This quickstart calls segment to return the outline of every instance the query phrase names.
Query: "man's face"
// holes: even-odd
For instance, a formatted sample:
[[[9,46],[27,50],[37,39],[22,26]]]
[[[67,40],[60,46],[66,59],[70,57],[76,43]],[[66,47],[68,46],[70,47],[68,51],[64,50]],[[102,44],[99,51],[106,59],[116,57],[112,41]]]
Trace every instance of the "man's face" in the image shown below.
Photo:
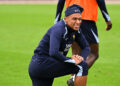
[[[73,13],[75,14],[71,14],[71,15],[64,18],[65,21],[67,25],[73,29],[74,30],[78,30],[80,27],[82,21],[81,18],[81,14],[79,13]]]

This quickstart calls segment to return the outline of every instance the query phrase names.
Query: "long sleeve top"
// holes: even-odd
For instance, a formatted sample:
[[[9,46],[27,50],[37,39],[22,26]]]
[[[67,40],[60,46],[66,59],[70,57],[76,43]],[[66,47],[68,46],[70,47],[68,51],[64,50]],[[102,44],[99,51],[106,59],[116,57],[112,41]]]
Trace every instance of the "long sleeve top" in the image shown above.
[[[85,59],[86,59],[90,51],[90,50],[89,46],[82,33],[80,29],[77,31],[74,30],[66,25],[64,20],[62,20],[60,21],[51,27],[44,36],[40,42],[37,48],[35,49],[34,54],[40,55],[44,55],[52,57],[60,61],[64,61],[63,62],[70,59],[71,58],[65,56],[67,55],[69,49],[74,41],[75,41],[79,44],[82,49],[82,51],[80,55]]]

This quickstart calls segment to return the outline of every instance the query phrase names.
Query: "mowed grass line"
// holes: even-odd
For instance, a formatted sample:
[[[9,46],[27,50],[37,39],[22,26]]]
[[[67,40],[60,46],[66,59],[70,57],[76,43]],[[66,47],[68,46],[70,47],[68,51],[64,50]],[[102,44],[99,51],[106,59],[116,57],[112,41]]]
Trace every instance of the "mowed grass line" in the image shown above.
[[[33,52],[36,47],[41,39],[44,35],[48,28],[52,26],[54,23],[55,14],[56,10],[56,5],[0,5],[0,85],[3,86],[32,86],[32,84],[28,74],[28,66],[30,61],[33,54]],[[92,68],[90,69],[88,79],[88,86],[115,86],[113,85],[119,86],[120,74],[119,75],[120,68],[119,70],[120,63],[119,65],[120,60],[119,51],[120,41],[119,37],[120,37],[119,23],[120,25],[119,17],[118,17],[120,14],[119,10],[120,6],[118,5],[107,5],[107,7],[113,23],[113,29],[110,31],[105,31],[105,29],[104,29],[106,25],[99,11],[99,15],[97,24],[99,33],[100,45],[100,56],[98,60]],[[64,76],[66,77],[62,77],[55,79],[53,86],[66,86],[66,80],[70,77],[68,76]],[[69,52],[69,56],[71,56],[71,52]]]

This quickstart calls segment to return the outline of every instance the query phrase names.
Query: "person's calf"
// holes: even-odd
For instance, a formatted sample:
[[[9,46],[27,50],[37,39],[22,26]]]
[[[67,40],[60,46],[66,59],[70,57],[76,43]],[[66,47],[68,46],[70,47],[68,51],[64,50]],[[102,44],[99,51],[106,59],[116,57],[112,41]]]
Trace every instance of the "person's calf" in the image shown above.
[[[98,58],[100,56],[97,54],[90,53],[86,60],[86,61],[88,65],[89,70]]]
[[[76,76],[74,86],[86,86],[87,80],[87,76]]]
[[[76,74],[74,86],[86,86],[87,81],[88,69],[88,64],[84,61],[83,61],[78,65],[77,65],[79,68],[80,69],[78,73]]]

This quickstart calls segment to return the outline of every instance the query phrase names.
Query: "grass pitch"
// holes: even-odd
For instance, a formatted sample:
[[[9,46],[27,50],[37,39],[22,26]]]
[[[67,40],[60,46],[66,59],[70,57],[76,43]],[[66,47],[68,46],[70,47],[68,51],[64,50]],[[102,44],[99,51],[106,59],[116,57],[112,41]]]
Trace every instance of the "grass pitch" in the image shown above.
[[[56,5],[0,5],[0,86],[32,86],[32,84],[28,74],[28,66],[32,56],[34,50],[45,33],[48,29],[50,27],[54,24],[55,15],[56,11]],[[89,73],[87,86],[120,86],[119,82],[120,78],[120,72],[119,74],[120,68],[120,55],[119,57],[120,47],[120,19],[119,17],[120,13],[119,8],[120,10],[120,5],[107,5],[108,10],[113,24],[113,28],[109,31],[105,31],[106,24],[105,23],[100,12],[99,13],[98,21],[97,23],[99,35],[100,45],[100,54],[99,58],[90,70]],[[66,80],[71,76],[63,76],[65,77],[56,78],[54,83],[53,86],[66,86]],[[71,56],[71,52],[69,52],[68,56]]]

